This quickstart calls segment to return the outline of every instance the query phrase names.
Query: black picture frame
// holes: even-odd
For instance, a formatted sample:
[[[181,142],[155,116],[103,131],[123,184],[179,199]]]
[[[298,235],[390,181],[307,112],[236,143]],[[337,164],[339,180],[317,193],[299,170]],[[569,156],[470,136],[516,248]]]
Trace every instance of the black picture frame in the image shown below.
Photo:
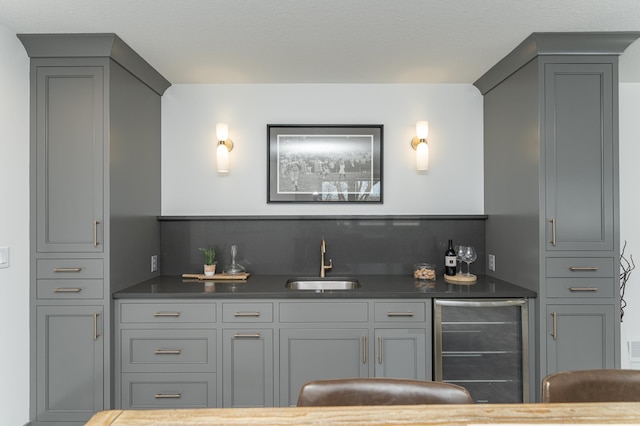
[[[320,203],[325,204],[348,203],[383,203],[383,125],[285,125],[267,124],[268,157],[268,173],[267,203]]]

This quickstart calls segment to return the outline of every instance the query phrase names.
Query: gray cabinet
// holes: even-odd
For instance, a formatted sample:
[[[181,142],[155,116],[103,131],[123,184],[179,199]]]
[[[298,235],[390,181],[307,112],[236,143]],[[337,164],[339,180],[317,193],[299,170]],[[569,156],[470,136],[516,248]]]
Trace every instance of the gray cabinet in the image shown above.
[[[41,306],[36,309],[37,327],[39,331],[33,350],[36,355],[35,370],[37,395],[36,402],[36,422],[59,422],[84,424],[95,412],[103,409],[104,382],[109,380],[105,373],[104,337],[102,333],[104,326],[102,306],[62,306]]]
[[[31,229],[31,349],[39,352],[32,363],[41,363],[40,353],[51,353],[44,364],[32,365],[30,416],[35,424],[85,422],[96,411],[111,407],[110,352],[111,292],[156,275],[148,269],[150,255],[159,253],[159,235],[156,218],[160,211],[160,97],[170,84],[114,34],[20,34],[20,38],[31,58]],[[65,312],[100,311],[101,332],[91,352],[76,347],[80,338],[70,331],[80,327],[68,317],[69,332],[65,334],[61,325],[54,333],[42,329],[64,323],[59,314],[41,322],[42,312]],[[100,359],[98,379],[88,380],[88,358]],[[52,405],[73,407],[73,401],[81,401],[82,410],[52,409]],[[83,321],[88,328],[91,314]],[[86,402],[89,397],[94,402],[91,406]]]
[[[376,346],[374,364],[374,376],[379,377],[400,378],[418,380],[431,380],[426,375],[427,354],[426,349],[426,340],[427,330],[424,328],[386,329],[375,329],[374,336],[374,342]]]

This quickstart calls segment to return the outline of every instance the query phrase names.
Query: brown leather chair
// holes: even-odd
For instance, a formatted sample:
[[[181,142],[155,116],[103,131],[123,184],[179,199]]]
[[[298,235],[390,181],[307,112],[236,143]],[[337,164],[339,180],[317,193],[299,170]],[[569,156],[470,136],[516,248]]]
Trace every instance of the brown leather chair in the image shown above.
[[[604,369],[600,370],[585,370],[554,373],[544,378],[542,382],[542,402],[550,403],[563,402],[640,402],[640,370]]]
[[[314,381],[304,384],[298,396],[297,406],[354,406],[377,405],[403,405],[426,404],[469,404],[474,402],[468,391],[463,387],[448,383],[398,379],[376,378],[355,378],[353,379],[343,379]]]

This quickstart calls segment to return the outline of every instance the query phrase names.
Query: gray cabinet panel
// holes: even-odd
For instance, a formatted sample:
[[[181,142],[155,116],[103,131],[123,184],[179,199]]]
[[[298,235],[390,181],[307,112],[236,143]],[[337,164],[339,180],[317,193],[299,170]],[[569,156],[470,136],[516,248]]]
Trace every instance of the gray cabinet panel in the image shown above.
[[[36,185],[37,235],[37,252],[103,252],[103,221],[104,215],[103,199],[104,165],[104,83],[102,67],[42,67],[36,67],[35,86],[36,114],[36,159],[38,171]]]
[[[368,306],[367,302],[338,302],[334,301],[330,303],[324,302],[317,302],[297,301],[295,302],[284,302],[280,304],[280,312],[279,321],[285,323],[311,322],[322,323],[364,322],[368,321]]]
[[[37,420],[42,421],[85,422],[97,411],[104,409],[104,339],[102,335],[102,306],[42,306],[37,308],[37,327],[40,332],[36,342],[37,408]]]
[[[178,408],[201,408],[214,407],[216,403],[216,375],[212,373],[205,374],[201,373],[124,373],[122,377],[122,398],[121,403],[123,409],[155,409]]]
[[[563,371],[589,369],[615,368],[614,332],[609,331],[613,329],[616,318],[614,305],[547,305],[547,374]]]
[[[266,302],[262,303],[222,303],[222,314],[223,322],[228,323],[269,323],[273,321],[273,303]]]
[[[548,220],[554,220],[556,224],[548,224],[547,250],[612,250],[614,245],[613,212],[614,189],[613,164],[613,129],[612,125],[613,107],[613,64],[546,64],[544,69],[545,75],[545,135],[546,211]]]
[[[74,259],[66,258],[64,259],[38,259],[36,262],[37,274],[37,278],[60,279],[75,279],[104,278],[104,261],[101,259]]]
[[[200,323],[207,322],[212,323],[216,321],[216,305],[212,303],[182,302],[173,302],[163,303],[160,302],[156,303],[128,303],[121,305],[120,318],[121,323],[146,323],[169,324]]]
[[[223,333],[223,407],[266,407],[274,405],[274,361],[273,330],[269,329],[252,330],[248,329],[225,329]]]
[[[375,352],[375,373],[375,377],[382,377],[399,378],[421,380],[431,380],[431,373],[427,378],[427,360],[426,331],[424,327],[420,329],[376,329],[374,342],[376,347]]]
[[[37,280],[37,299],[42,300],[49,299],[53,300],[58,299],[102,299],[104,296],[104,281],[101,279],[89,279],[87,280]]]
[[[363,377],[368,377],[367,344],[368,329],[281,329],[280,334],[280,406],[296,406],[298,394],[303,384],[312,380]]]

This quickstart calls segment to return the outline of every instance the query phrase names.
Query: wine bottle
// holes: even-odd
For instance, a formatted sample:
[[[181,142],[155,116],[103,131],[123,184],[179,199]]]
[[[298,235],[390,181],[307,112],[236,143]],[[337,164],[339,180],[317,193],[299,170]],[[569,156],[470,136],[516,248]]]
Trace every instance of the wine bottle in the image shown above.
[[[457,262],[456,253],[453,247],[453,243],[450,238],[448,241],[448,248],[445,253],[445,275],[453,276],[456,275],[456,268]]]

